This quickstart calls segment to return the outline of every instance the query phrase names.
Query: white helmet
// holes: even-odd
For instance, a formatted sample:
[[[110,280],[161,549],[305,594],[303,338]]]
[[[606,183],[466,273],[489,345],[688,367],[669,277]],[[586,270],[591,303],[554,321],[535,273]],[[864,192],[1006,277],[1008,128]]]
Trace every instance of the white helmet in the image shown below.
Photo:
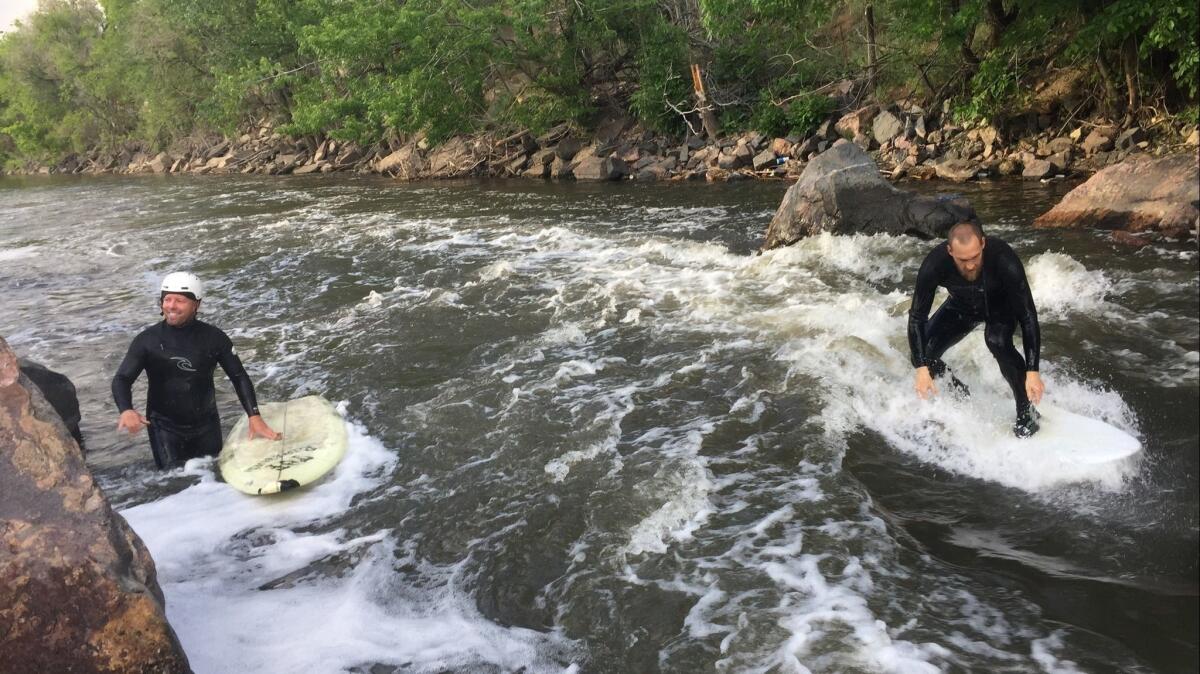
[[[203,285],[200,279],[195,275],[189,272],[173,272],[164,277],[160,289],[160,296],[169,293],[177,293],[187,295],[198,301],[202,299],[203,293]]]

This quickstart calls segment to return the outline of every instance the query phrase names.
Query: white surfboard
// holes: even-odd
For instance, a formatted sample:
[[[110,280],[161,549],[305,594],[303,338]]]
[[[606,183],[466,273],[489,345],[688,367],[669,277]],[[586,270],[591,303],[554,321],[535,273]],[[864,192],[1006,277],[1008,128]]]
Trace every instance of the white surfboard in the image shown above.
[[[278,493],[315,482],[335,466],[345,453],[348,440],[345,422],[330,402],[319,396],[313,395],[281,403],[266,403],[259,406],[260,413],[270,427],[284,436],[281,440],[248,439],[248,418],[243,416],[232,429],[219,456],[218,462],[221,474],[226,482],[240,491],[253,495]]]
[[[1038,405],[1041,416],[1039,423],[1041,429],[1030,438],[1019,438],[1010,435],[1000,441],[1000,449],[1032,455],[1053,456],[1064,463],[1086,465],[1098,465],[1123,459],[1140,451],[1142,446],[1138,439],[1105,422],[1080,415],[1050,404]]]

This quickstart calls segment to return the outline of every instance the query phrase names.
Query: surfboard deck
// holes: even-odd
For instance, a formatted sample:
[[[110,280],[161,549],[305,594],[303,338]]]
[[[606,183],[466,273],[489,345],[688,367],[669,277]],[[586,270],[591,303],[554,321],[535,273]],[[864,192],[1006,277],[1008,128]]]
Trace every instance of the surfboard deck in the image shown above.
[[[1131,435],[1105,422],[1074,413],[1051,404],[1038,405],[1040,430],[1030,438],[1019,438],[1010,435],[1000,441],[1001,448],[1015,452],[1051,455],[1067,463],[1094,465],[1120,460],[1136,453],[1142,449],[1140,441]]]
[[[337,464],[345,453],[348,441],[345,422],[330,402],[322,397],[314,395],[283,402],[264,403],[259,406],[260,413],[270,427],[283,435],[282,440],[248,439],[248,418],[243,416],[232,429],[219,456],[218,463],[222,477],[230,485],[246,494],[261,495],[290,490],[317,481]]]

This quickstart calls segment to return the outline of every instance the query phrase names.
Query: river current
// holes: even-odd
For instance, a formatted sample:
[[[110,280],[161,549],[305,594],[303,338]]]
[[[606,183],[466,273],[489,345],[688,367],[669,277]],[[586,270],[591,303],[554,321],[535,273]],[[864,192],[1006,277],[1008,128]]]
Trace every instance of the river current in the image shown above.
[[[68,375],[78,387],[89,462],[108,496],[147,544],[156,562],[168,613],[196,672],[1182,672],[1197,667],[1200,308],[1196,243],[1118,250],[1101,231],[1035,231],[1028,224],[1067,190],[1063,185],[1000,183],[962,187],[992,235],[1008,240],[1025,262],[1041,320],[1047,401],[1134,433],[1146,448],[1133,459],[1086,470],[991,449],[980,438],[1003,435],[1012,421],[1011,397],[978,331],[946,356],[974,395],[923,402],[913,395],[904,328],[911,283],[930,242],[889,236],[816,237],[765,255],[753,254],[787,185],[606,185],[481,182],[416,184],[328,176],[318,178],[6,179],[0,182],[0,332],[17,352]],[[164,272],[190,268],[208,282],[201,316],[230,334],[264,401],[320,393],[336,403],[351,423],[350,452],[332,475],[312,487],[271,498],[244,497],[219,481],[211,460],[156,473],[144,438],[119,435],[108,383],[133,334],[158,319],[156,285]],[[227,428],[241,408],[218,370],[218,401]]]

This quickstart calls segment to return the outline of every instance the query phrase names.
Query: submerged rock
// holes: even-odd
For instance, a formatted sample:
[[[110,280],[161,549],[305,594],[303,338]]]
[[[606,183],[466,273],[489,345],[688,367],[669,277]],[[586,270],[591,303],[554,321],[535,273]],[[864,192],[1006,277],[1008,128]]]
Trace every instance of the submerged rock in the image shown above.
[[[164,613],[164,601],[148,551],[122,517],[114,512],[94,481],[78,447],[38,388],[22,375],[15,355],[0,337],[0,495],[0,658],[0,672],[190,672],[188,661]]]
[[[1157,159],[1133,159],[1105,168],[1066,195],[1060,203],[1034,221],[1035,227],[1087,227],[1135,231],[1176,232],[1194,230],[1200,225],[1200,170],[1195,154],[1181,154]]]
[[[83,440],[80,428],[81,417],[76,388],[69,378],[62,374],[51,370],[37,363],[22,358],[18,361],[21,373],[35,384],[65,425],[71,435],[82,448]]]
[[[951,226],[962,221],[978,221],[973,207],[964,198],[923,196],[897,189],[881,177],[874,161],[856,145],[840,140],[828,151],[817,156],[808,164],[797,183],[789,189],[767,229],[763,251],[789,245],[805,237],[827,231],[837,234],[867,233],[910,234],[926,238],[944,236]]]

